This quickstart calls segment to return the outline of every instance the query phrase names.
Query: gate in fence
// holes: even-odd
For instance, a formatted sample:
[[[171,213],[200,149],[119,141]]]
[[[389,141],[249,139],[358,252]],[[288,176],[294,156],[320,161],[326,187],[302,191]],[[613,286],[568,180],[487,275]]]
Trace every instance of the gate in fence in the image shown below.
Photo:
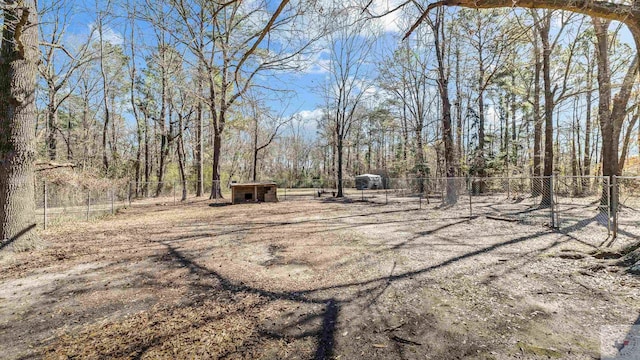
[[[614,176],[612,190],[614,192],[612,197],[614,202],[613,208],[617,210],[613,219],[615,235],[619,234],[636,238],[640,237],[640,177],[620,176]]]

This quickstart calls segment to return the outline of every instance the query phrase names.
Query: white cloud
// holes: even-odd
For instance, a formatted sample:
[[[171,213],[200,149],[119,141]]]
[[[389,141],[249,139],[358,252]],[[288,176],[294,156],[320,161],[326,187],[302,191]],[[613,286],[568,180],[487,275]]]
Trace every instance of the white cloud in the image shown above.
[[[309,52],[295,56],[291,61],[290,65],[296,68],[300,73],[307,74],[323,74],[328,72],[330,67],[329,50],[327,49],[318,49],[315,51]]]
[[[402,10],[396,10],[385,15],[380,18],[375,20],[382,28],[383,32],[397,33],[403,31],[401,24]],[[394,0],[374,0],[370,6],[370,11],[372,15],[377,16],[384,14],[399,6],[404,1]]]
[[[312,110],[304,110],[300,111],[294,115],[294,119],[291,125],[294,130],[300,134],[306,139],[310,141],[314,139],[318,126],[319,120],[324,116],[324,112],[321,108],[317,108]]]
[[[317,108],[313,110],[303,110],[297,113],[296,116],[300,121],[301,122],[305,124],[317,123],[324,115],[324,110],[319,108]]]
[[[331,61],[329,57],[329,49],[322,49],[311,56],[307,61],[307,65],[303,71],[310,74],[321,74],[329,72]]]
[[[109,43],[113,45],[121,45],[124,43],[124,39],[123,35],[119,33],[109,26],[103,25],[102,30],[102,37],[104,42]],[[98,42],[100,38],[97,29],[97,23],[92,23],[87,26],[89,26],[89,33],[91,34],[93,42]]]

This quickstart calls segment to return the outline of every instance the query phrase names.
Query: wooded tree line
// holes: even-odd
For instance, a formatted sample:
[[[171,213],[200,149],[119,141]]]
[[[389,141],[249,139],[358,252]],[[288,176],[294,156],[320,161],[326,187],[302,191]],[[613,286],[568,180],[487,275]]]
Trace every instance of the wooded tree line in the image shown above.
[[[637,59],[631,36],[623,37],[623,25],[577,13],[557,10],[467,9],[445,12],[443,7],[434,7],[430,14],[396,48],[386,49],[375,63],[375,77],[361,90],[365,96],[351,100],[357,109],[351,121],[357,124],[347,136],[327,131],[322,133],[328,147],[336,150],[325,151],[326,175],[330,177],[340,170],[340,149],[344,147],[346,171],[349,175],[380,170],[392,176],[436,176],[440,177],[471,176],[549,176],[553,174],[575,176],[637,174],[640,131],[638,124]],[[330,103],[322,126],[344,128],[332,113]],[[550,182],[539,178],[533,192],[548,194]],[[342,63],[349,58],[337,55],[331,62]],[[484,184],[480,181],[474,191],[482,193]],[[418,7],[411,20],[425,11]],[[374,41],[355,35],[359,42]],[[344,88],[339,81],[331,79],[337,88]],[[588,184],[576,184],[577,192]],[[343,103],[336,96],[332,104]]]
[[[0,132],[14,136],[0,139],[4,185],[11,183],[19,167],[6,160],[18,141],[29,145],[22,152],[26,163],[40,160],[73,162],[81,170],[109,178],[126,178],[136,182],[136,194],[160,194],[166,181],[182,182],[185,196],[187,183],[196,184],[196,193],[202,196],[212,181],[273,179],[297,185],[310,184],[314,179],[335,180],[341,193],[341,178],[376,171],[392,176],[485,176],[612,175],[636,171],[640,144],[636,50],[626,43],[623,26],[611,20],[623,21],[638,40],[632,4],[575,4],[571,2],[521,2],[517,6],[549,8],[545,10],[507,9],[513,2],[489,1],[444,1],[432,4],[407,3],[395,10],[398,28],[409,33],[391,33],[376,22],[383,14],[373,11],[372,2],[264,1],[245,2],[109,0],[92,3],[61,0],[40,5],[38,18],[34,2],[4,1],[3,67],[26,66],[39,74],[35,91],[18,100],[30,106],[17,107],[29,118],[18,127],[10,124],[22,114],[15,110],[15,70],[7,68],[1,74],[6,83]],[[319,61],[325,79],[316,89],[319,116],[311,120],[290,110],[291,90],[277,83],[279,75],[308,71],[310,58]],[[89,32],[77,30],[78,17],[85,22]],[[5,229],[0,238],[9,239],[18,232]],[[9,217],[11,205],[6,205],[2,216]],[[492,9],[447,8],[451,5]],[[10,204],[6,190],[0,202]],[[30,48],[21,39],[31,36]],[[33,164],[21,169],[31,174]],[[21,137],[17,132],[36,129]]]

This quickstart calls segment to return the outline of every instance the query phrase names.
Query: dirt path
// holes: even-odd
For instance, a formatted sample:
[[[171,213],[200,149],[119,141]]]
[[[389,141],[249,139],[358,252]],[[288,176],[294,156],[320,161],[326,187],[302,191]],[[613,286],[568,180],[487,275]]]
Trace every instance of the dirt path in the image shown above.
[[[58,228],[42,234],[48,245],[31,253],[3,254],[0,260],[0,346],[3,358],[62,357],[173,358],[355,359],[473,358],[490,359],[523,358],[598,358],[601,326],[640,323],[640,280],[587,254],[602,242],[588,243],[543,227],[481,218],[444,218],[434,210],[414,210],[402,206],[312,201],[292,201],[275,204],[211,206],[207,200],[178,206],[133,207],[110,219]]]

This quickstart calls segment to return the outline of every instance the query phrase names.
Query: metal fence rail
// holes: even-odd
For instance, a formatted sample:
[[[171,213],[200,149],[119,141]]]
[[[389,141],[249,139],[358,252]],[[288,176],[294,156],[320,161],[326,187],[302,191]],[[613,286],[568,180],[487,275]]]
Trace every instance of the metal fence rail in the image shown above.
[[[43,182],[36,185],[36,223],[40,224],[46,229],[49,224],[54,223],[62,223],[72,221],[83,220],[87,221],[97,217],[115,214],[118,209],[127,205],[128,199],[126,190],[121,187],[109,186],[100,186],[91,188],[66,184],[50,183]]]
[[[406,206],[418,209],[428,209],[440,211],[439,217],[482,216],[497,217],[524,223],[546,225],[568,233],[587,233],[591,236],[608,236],[614,231],[615,219],[613,215],[612,196],[613,186],[609,177],[597,176],[580,177],[560,176],[539,177],[470,177],[436,178],[432,177],[418,178],[392,178],[384,179],[382,189],[356,189],[351,179],[345,180],[344,196],[353,201],[365,201],[375,204]],[[629,199],[637,199],[638,206],[628,209],[629,217],[626,223],[638,218],[633,211],[640,211],[640,178],[634,178],[632,183],[638,182],[636,190],[639,194],[630,194]],[[320,188],[315,190],[314,196],[318,198],[335,196],[336,192],[335,188]],[[621,192],[628,192],[629,184]]]
[[[640,177],[628,177],[623,176],[619,177],[613,177],[612,191],[617,192],[617,197],[613,197],[616,201],[612,207],[616,209],[613,220],[615,235],[620,234],[632,237],[640,237]]]
[[[556,177],[556,182],[554,188],[554,200],[556,204],[556,211],[559,223],[557,225],[559,229],[569,232],[587,232],[592,236],[609,236],[613,230],[613,220],[611,210],[611,182],[609,177],[598,176],[580,177]]]
[[[570,176],[552,176],[548,177],[455,177],[449,178],[425,177],[383,178],[382,184],[377,184],[372,188],[358,188],[354,178],[343,179],[343,196],[347,201],[368,203],[374,206],[391,206],[430,211],[438,218],[479,216],[496,217],[524,223],[546,225],[571,234],[605,237],[619,233],[628,236],[640,236],[640,177]],[[194,181],[180,182],[133,182],[117,185],[86,187],[64,184],[39,182],[36,186],[37,222],[45,227],[52,223],[85,220],[116,213],[118,209],[125,206],[164,205],[176,205],[185,201],[203,201],[228,202],[231,193],[228,183],[207,181],[202,184],[202,197],[197,196],[198,183]],[[277,181],[279,201],[327,201],[338,195],[336,180]]]

